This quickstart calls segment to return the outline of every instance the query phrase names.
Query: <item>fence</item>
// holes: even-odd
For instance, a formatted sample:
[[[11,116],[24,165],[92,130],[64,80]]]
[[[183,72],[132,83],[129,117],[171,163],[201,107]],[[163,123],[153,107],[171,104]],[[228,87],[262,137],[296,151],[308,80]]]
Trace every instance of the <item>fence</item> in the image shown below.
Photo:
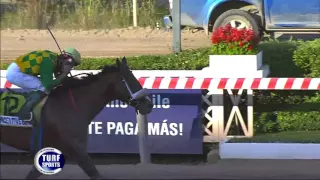
[[[204,136],[204,142],[216,142],[225,139],[228,135],[231,124],[233,120],[240,123],[240,125],[245,137],[253,137],[253,90],[320,90],[320,78],[215,78],[159,78],[155,77],[153,78],[140,78],[139,80],[144,88],[161,89],[206,89],[210,91],[202,96],[204,103],[209,107],[204,109],[203,108],[204,118],[204,129],[207,135]],[[232,108],[230,113],[225,119],[224,114],[224,99],[223,97],[224,91],[226,89],[232,103]],[[243,117],[242,113],[240,112],[239,105],[241,98],[245,90],[247,90],[246,96],[247,104],[247,116],[246,121]],[[233,90],[239,90],[235,95]]]
[[[215,78],[193,77],[161,77],[151,76],[158,74],[148,70],[149,73],[143,72],[148,77],[141,77],[142,71],[132,71],[139,79],[139,81],[144,88],[155,89],[199,89],[208,90],[207,92],[203,91],[202,99],[204,105],[202,110],[203,120],[203,128],[205,132],[203,142],[218,142],[228,137],[229,135],[230,127],[233,121],[240,127],[244,134],[232,137],[253,137],[253,90],[320,90],[320,78]],[[230,113],[225,114],[226,106],[225,94],[228,96],[232,103],[232,107]],[[243,114],[240,110],[240,102],[245,94],[246,107],[245,118]],[[17,88],[6,81],[2,81],[0,87],[6,87]],[[78,71],[73,73],[87,72],[96,73],[99,71]],[[197,75],[202,71],[194,71],[198,73],[193,75]],[[170,74],[163,71],[161,72],[165,74]]]

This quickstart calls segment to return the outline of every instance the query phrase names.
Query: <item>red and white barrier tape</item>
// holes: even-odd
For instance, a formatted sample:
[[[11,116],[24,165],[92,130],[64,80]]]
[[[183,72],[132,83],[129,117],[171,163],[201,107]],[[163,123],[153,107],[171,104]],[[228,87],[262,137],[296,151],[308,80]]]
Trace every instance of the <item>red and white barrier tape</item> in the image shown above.
[[[160,77],[150,78],[145,78],[141,77],[143,78],[139,78],[139,81],[144,88],[153,89],[240,89],[273,90],[320,90],[320,78],[215,78],[164,78]],[[16,86],[12,85],[7,81],[1,83],[1,88],[5,87],[12,88],[19,88]]]
[[[274,89],[275,90],[320,90],[320,78],[216,78],[218,79],[212,78],[159,78],[139,78],[140,82],[144,88],[157,89],[249,89],[270,90]]]

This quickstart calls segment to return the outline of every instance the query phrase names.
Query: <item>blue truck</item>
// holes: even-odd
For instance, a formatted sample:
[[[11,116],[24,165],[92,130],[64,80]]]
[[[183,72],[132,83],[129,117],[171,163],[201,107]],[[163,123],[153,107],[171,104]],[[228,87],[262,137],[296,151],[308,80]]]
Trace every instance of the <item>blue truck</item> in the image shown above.
[[[233,27],[242,28],[246,27],[251,29],[258,35],[269,34],[277,32],[312,33],[320,33],[320,0],[181,0],[181,25],[184,26],[194,27],[204,29],[208,33],[220,26],[230,23]],[[164,22],[167,27],[172,27],[172,0],[169,0],[171,14],[164,17]]]

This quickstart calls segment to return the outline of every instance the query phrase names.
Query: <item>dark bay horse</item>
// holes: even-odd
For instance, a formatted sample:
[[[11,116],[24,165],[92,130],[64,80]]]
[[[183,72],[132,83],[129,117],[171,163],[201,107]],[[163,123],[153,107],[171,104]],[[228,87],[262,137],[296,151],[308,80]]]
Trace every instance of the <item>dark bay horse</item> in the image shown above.
[[[142,97],[133,101],[130,97],[129,87],[132,93],[140,91],[142,86],[132,73],[128,66],[125,58],[120,62],[118,58],[115,65],[109,66],[105,66],[100,73],[93,75],[88,75],[82,78],[69,77],[61,83],[63,84],[52,91],[42,109],[43,137],[43,147],[53,147],[59,149],[69,158],[74,159],[77,163],[91,179],[103,179],[88,155],[87,146],[88,126],[94,118],[107,104],[116,99],[135,107],[137,111],[144,115],[148,114],[152,111],[153,105],[148,97]],[[31,132],[31,128],[19,127],[10,127],[0,126],[1,134],[1,143],[3,143],[22,150],[30,151],[30,147],[29,143]],[[25,179],[36,179],[40,177],[40,172],[33,166]]]

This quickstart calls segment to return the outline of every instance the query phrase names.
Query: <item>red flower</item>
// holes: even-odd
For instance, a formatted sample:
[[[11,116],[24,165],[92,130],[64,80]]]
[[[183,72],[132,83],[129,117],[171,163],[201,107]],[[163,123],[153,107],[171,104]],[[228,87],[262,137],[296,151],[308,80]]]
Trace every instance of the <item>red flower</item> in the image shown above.
[[[247,51],[251,51],[258,44],[259,40],[255,35],[253,30],[244,28],[242,29],[233,28],[230,24],[225,25],[227,26],[216,28],[212,33],[211,39],[212,43],[218,46],[221,44],[223,48],[238,49],[233,47],[237,46],[241,48],[245,48]],[[228,46],[224,46],[224,44],[226,45]],[[249,44],[246,46],[244,45]]]
[[[228,42],[233,42],[232,36],[228,36],[224,39]]]
[[[226,30],[229,31],[233,28],[231,25],[231,23],[228,23],[225,27]]]

